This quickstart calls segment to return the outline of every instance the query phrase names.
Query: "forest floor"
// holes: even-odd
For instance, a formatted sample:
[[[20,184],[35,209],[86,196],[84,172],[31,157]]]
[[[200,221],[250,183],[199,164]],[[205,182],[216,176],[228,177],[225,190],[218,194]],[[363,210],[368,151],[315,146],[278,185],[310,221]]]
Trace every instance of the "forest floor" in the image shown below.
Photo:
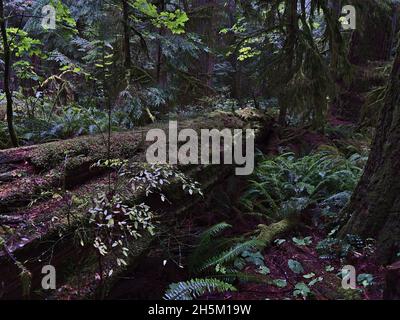
[[[318,288],[313,288],[313,299],[328,300],[335,298],[344,299],[375,300],[382,299],[385,270],[371,257],[366,253],[361,252],[353,255],[348,262],[354,266],[361,273],[374,275],[374,284],[366,288],[360,286],[357,291],[349,290],[347,294],[343,292],[341,296],[336,296],[335,287],[337,283],[332,284],[329,280],[333,274],[340,274],[343,263],[339,258],[326,260],[321,258],[314,246],[327,235],[316,228],[305,228],[287,234],[279,241],[284,240],[282,244],[275,243],[263,251],[263,260],[270,270],[269,277],[275,279],[282,280],[286,284],[284,289],[272,284],[243,282],[235,284],[238,291],[220,294],[206,294],[200,299],[207,300],[275,300],[294,299],[293,294],[296,284],[307,280],[301,275],[293,273],[288,266],[288,260],[293,259],[301,262],[307,275],[313,273],[318,277],[323,277],[322,281],[318,284]],[[189,275],[185,267],[185,257],[181,257],[181,261],[174,261],[178,253],[158,249],[154,249],[151,254],[142,260],[140,265],[132,270],[128,269],[126,273],[111,290],[108,299],[158,299],[162,298],[167,287],[171,284],[189,279]],[[313,244],[309,246],[298,246],[290,240],[295,236],[312,237]],[[249,274],[259,275],[257,267],[249,263],[242,271]],[[238,230],[238,234],[244,233],[245,229]],[[184,246],[181,253],[185,253]]]
[[[324,218],[312,207],[302,212],[300,222],[262,250],[256,260],[261,261],[264,268],[260,274],[260,265],[248,261],[242,268],[240,272],[264,279],[256,282],[242,281],[235,281],[236,292],[203,295],[202,299],[256,300],[309,299],[382,299],[386,271],[374,259],[372,246],[364,246],[347,254],[345,258],[335,255],[322,257],[317,247],[320,242],[328,237],[332,228],[324,228]],[[221,181],[205,194],[205,200],[201,201],[166,232],[158,234],[150,249],[139,261],[117,276],[106,299],[161,299],[170,284],[191,279],[192,275],[188,269],[188,258],[196,246],[199,235],[211,226],[223,221],[231,225],[231,229],[224,231],[223,235],[227,237],[236,237],[246,234],[253,234],[260,224],[266,224],[265,217],[258,217],[247,213],[240,209],[240,200],[249,186],[249,177],[229,176]],[[358,143],[357,148],[368,148],[368,143],[340,133],[354,130],[354,126],[351,122],[339,119],[331,114],[329,118],[329,130],[323,134],[304,128],[290,127],[283,129],[275,125],[268,137],[256,147],[266,156],[274,158],[284,151],[291,151],[301,157],[310,154],[322,146],[350,146]],[[10,188],[3,188],[0,194],[3,198],[9,193],[23,189],[28,191],[20,193],[25,197],[39,187],[50,187],[57,177],[50,171],[45,176],[36,172],[27,161],[22,161],[30,151],[31,147],[11,151],[14,161],[11,168],[5,167],[8,171],[12,169],[12,181],[5,184]],[[28,211],[22,210],[21,220],[10,221],[18,226],[25,219],[33,220],[42,213],[59,209],[66,200],[56,193],[50,193],[50,200],[46,194],[41,194],[37,201],[28,205],[24,198],[11,200],[32,208]],[[360,281],[357,290],[343,290],[340,283],[341,271],[344,265],[352,265],[357,270],[357,274],[372,277],[374,281]],[[87,183],[70,189],[73,194],[90,194],[92,188],[107,184],[107,175],[77,177]],[[80,293],[73,288],[63,287],[58,297],[64,299],[80,299]],[[103,154],[97,151],[83,158],[76,164],[77,168],[86,161],[94,161]],[[46,156],[53,159],[53,155],[58,153],[50,151],[34,160],[35,165],[44,165]],[[288,265],[289,260],[301,262],[303,272],[294,272]],[[32,238],[45,233],[46,224],[35,223],[35,232]],[[29,238],[8,245],[19,246]],[[72,183],[78,178],[73,175],[67,177]],[[64,147],[69,147],[67,139]],[[125,149],[121,144],[121,151]]]
[[[317,221],[322,218],[311,209],[301,215],[306,217],[300,224],[277,239],[261,252],[263,263],[268,269],[267,279],[275,281],[246,282],[241,281],[235,282],[236,292],[208,294],[201,297],[206,300],[253,300],[314,299],[324,300],[333,299],[349,299],[370,300],[382,299],[385,277],[385,269],[374,259],[373,246],[366,246],[352,251],[344,258],[337,255],[322,257],[317,248],[319,242],[327,238],[330,230],[322,227],[324,221]],[[113,299],[161,299],[169,284],[189,280],[190,276],[186,266],[187,256],[193,248],[193,240],[201,231],[214,224],[224,221],[234,226],[224,236],[237,236],[254,231],[260,223],[266,223],[261,219],[246,215],[239,211],[236,206],[244,192],[248,183],[246,179],[236,177],[234,182],[225,181],[212,193],[219,194],[225,190],[230,203],[218,203],[217,196],[212,196],[177,226],[174,238],[168,237],[159,240],[163,246],[153,250],[136,269],[126,271],[125,275],[112,289],[108,298]],[[333,144],[334,137],[305,129],[289,128],[284,135],[296,138],[285,140],[283,146],[276,131],[266,145],[257,147],[270,155],[276,155],[282,147],[297,153],[311,153],[323,145]],[[358,274],[372,276],[373,280],[358,285],[356,290],[346,290],[341,287],[342,268],[345,264],[354,266]],[[331,115],[328,120],[331,127],[354,127],[351,122],[339,119]],[[260,268],[253,263],[247,263],[241,272],[260,277]],[[301,273],[295,273],[288,265],[289,260],[299,261],[304,269]],[[311,293],[293,295],[300,283],[308,283]],[[234,190],[226,191],[230,184],[235,184]],[[308,243],[299,243],[298,239],[309,239]],[[336,143],[346,143],[347,141],[336,141]]]

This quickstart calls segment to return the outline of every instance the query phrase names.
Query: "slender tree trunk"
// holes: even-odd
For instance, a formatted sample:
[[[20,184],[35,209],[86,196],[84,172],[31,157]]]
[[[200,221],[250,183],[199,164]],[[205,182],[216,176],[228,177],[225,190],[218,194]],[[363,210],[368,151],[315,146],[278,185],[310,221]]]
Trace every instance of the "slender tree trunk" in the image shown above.
[[[390,263],[396,256],[400,249],[400,180],[399,176],[400,170],[400,77],[400,49],[398,48],[392,71],[390,82],[388,86],[385,102],[368,162],[366,168],[349,204],[343,211],[347,223],[340,232],[341,238],[348,234],[355,234],[365,238],[373,238],[377,239],[378,256],[382,263]]]
[[[7,103],[7,120],[9,133],[11,141],[14,147],[18,147],[18,139],[14,128],[13,121],[13,102],[12,93],[10,89],[10,82],[11,62],[11,58],[10,49],[7,36],[6,21],[5,21],[3,0],[0,0],[0,20],[1,18],[0,26],[3,43],[4,51],[4,89],[6,97]]]
[[[166,74],[163,70],[164,59],[162,46],[161,44],[161,40],[162,39],[158,40],[157,59],[157,71],[156,69],[157,75],[157,83],[164,89],[167,85],[167,79]],[[160,10],[163,11],[165,10],[165,0],[161,0],[160,3]],[[158,32],[161,38],[161,35],[162,37],[164,33],[164,29],[165,28],[161,27]]]
[[[125,66],[128,72],[128,79],[130,78],[131,72],[131,65],[132,67],[131,60],[131,53],[130,38],[129,17],[129,8],[127,0],[122,0],[123,12],[123,18],[124,38],[125,62]]]
[[[232,75],[232,97],[236,99],[241,100],[241,81],[242,75],[241,64],[238,60],[238,56],[236,52],[229,56],[229,60],[234,71]],[[237,5],[236,0],[231,0],[227,2],[226,9],[229,20],[229,27],[233,27],[236,23],[236,19],[235,14],[236,16]],[[233,33],[231,33],[226,37],[227,45],[235,46],[237,36]]]
[[[298,26],[297,15],[297,10],[298,0],[287,0],[286,3],[287,13],[286,11],[287,27],[287,37],[285,45],[285,49],[286,63],[288,67],[288,71],[287,75],[284,80],[284,86],[292,79],[294,72],[294,67],[295,49]],[[278,120],[279,124],[283,126],[286,125],[286,118],[290,101],[284,91],[279,96],[280,111]]]

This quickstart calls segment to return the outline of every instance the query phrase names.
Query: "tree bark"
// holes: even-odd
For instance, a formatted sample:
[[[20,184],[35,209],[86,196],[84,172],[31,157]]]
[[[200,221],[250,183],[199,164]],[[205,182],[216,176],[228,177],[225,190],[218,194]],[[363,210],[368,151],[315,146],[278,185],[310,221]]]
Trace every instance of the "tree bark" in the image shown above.
[[[201,9],[201,14],[192,19],[196,33],[202,36],[204,42],[208,47],[209,49],[213,49],[215,46],[215,39],[217,35],[214,25],[216,21],[218,12],[218,1],[214,0],[196,0],[192,2],[192,8],[196,8]],[[207,52],[202,54],[199,62],[198,71],[201,77],[204,81],[208,87],[212,87],[212,74],[214,69],[215,61],[214,53]]]
[[[329,5],[332,15],[332,20],[336,25],[332,26],[331,27],[329,40],[330,52],[330,62],[331,68],[334,74],[335,78],[337,77],[338,71],[340,44],[339,42],[343,40],[337,37],[340,36],[340,32],[338,29],[339,20],[342,6],[341,0],[330,0]]]
[[[400,180],[398,176],[400,169],[400,93],[398,89],[400,85],[400,48],[398,48],[392,71],[391,78],[387,90],[384,106],[368,162],[363,175],[348,206],[343,210],[344,218],[349,220],[340,233],[341,238],[347,234],[356,234],[364,238],[375,238],[377,242],[377,255],[382,263],[389,263],[393,261],[399,251],[400,237]]]
[[[4,89],[6,97],[7,103],[7,121],[10,138],[12,143],[14,147],[18,147],[18,139],[14,128],[13,119],[13,103],[12,94],[10,88],[10,80],[11,62],[11,58],[10,49],[7,36],[7,31],[5,19],[4,14],[4,9],[3,0],[0,0],[0,26],[3,43],[4,51]]]
[[[130,78],[131,70],[131,55],[130,38],[129,17],[129,8],[127,0],[122,0],[123,12],[123,18],[124,38],[125,59],[125,66],[128,72],[128,78]]]
[[[298,0],[287,0],[286,3],[286,9],[287,29],[287,36],[284,50],[285,54],[286,65],[288,66],[288,71],[283,82],[285,86],[293,77],[294,73],[294,66],[295,50],[297,34],[298,26],[297,10]],[[290,101],[286,96],[286,92],[281,92],[279,95],[280,112],[279,114],[278,123],[282,126],[286,126],[286,118]]]
[[[389,6],[385,5],[385,1],[380,1],[376,4],[373,2],[362,0],[353,0],[352,2],[357,11],[357,21],[365,21],[368,23],[362,23],[358,22],[356,29],[352,33],[349,51],[349,59],[351,63],[358,65],[364,65],[368,64],[368,61],[385,60],[387,56],[387,52],[392,44],[390,40],[392,29],[392,11]]]
[[[161,39],[158,40],[157,57],[157,67],[156,71],[157,75],[157,81],[158,85],[162,88],[166,88],[167,86],[167,74],[164,67],[165,60],[163,52],[162,44]],[[161,0],[159,4],[159,7],[160,11],[165,11],[165,0]],[[165,31],[163,27],[160,27],[158,33],[160,37],[160,38],[164,35]]]

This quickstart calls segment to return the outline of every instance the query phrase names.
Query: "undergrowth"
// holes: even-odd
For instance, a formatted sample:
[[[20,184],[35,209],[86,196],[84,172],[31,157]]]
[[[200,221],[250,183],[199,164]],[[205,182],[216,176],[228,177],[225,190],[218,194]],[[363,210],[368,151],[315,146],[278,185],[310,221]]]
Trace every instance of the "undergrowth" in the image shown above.
[[[249,188],[242,199],[242,203],[246,209],[252,212],[260,212],[274,219],[280,219],[298,213],[313,204],[317,204],[326,199],[345,192],[351,192],[355,187],[361,175],[366,158],[358,154],[354,154],[347,158],[331,147],[326,147],[325,149],[298,159],[293,153],[286,153],[272,159],[262,156],[251,180]]]
[[[309,207],[318,208],[320,213],[336,218],[337,214],[346,204],[360,177],[367,158],[357,153],[347,157],[336,148],[331,146],[322,146],[319,150],[309,155],[297,158],[294,153],[286,153],[274,158],[260,156],[254,173],[249,182],[249,186],[241,200],[245,212],[252,214],[257,213],[267,220],[281,220],[300,213]],[[283,287],[282,280],[272,279],[268,276],[270,272],[260,248],[260,243],[250,234],[228,238],[225,234],[232,226],[226,222],[222,222],[211,227],[202,233],[199,237],[197,245],[189,258],[189,269],[192,280],[171,285],[165,296],[168,299],[190,299],[199,297],[207,293],[233,291],[229,284],[234,284],[238,282],[257,282]],[[326,256],[338,253],[343,256],[353,248],[360,248],[359,238],[353,237],[342,243],[338,240],[334,240],[331,233],[327,239],[318,244],[317,249],[320,255]],[[316,282],[321,281],[319,277],[308,285],[303,284],[310,292],[305,293],[296,286],[294,296],[300,294],[305,297],[311,294],[309,288]],[[247,265],[253,265],[256,272],[243,271]]]
[[[189,257],[189,270],[190,274],[197,277],[185,282],[171,284],[165,294],[165,298],[171,300],[187,300],[199,297],[207,293],[233,291],[237,291],[233,285],[236,281],[268,283],[269,279],[262,274],[256,275],[249,274],[242,271],[246,262],[250,262],[259,267],[266,267],[257,248],[260,244],[258,240],[254,239],[247,239],[244,237],[235,237],[231,238],[221,236],[224,231],[233,226],[223,222],[211,227],[202,233],[199,238],[195,251]]]

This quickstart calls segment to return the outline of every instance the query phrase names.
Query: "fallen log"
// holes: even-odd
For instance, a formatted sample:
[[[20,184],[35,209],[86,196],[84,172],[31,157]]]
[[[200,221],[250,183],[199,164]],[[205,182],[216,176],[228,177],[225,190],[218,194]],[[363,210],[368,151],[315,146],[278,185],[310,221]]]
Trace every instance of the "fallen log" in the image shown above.
[[[259,234],[256,239],[260,242],[260,248],[262,249],[270,245],[277,238],[291,230],[296,224],[292,219],[287,218],[275,223],[273,223],[269,225],[264,225],[262,224],[258,226],[259,232]]]
[[[0,213],[10,212],[26,206],[44,191],[53,188],[71,188],[91,178],[101,175],[105,171],[98,168],[93,169],[92,165],[98,161],[107,158],[108,154],[106,137],[102,135],[82,137],[63,141],[53,142],[40,145],[0,151],[0,173],[4,167],[7,172],[7,167],[11,165],[19,170],[19,175],[15,175],[13,179],[1,185],[0,192]],[[244,128],[249,127],[255,120],[258,125],[266,119],[245,109],[238,115],[225,112],[217,112],[211,115],[178,122],[179,129],[190,128],[197,131],[201,129]],[[158,128],[168,131],[168,123],[159,123],[130,132],[113,133],[111,138],[110,159],[128,159],[138,155],[142,156],[141,161],[144,161],[144,154],[146,146],[145,137],[148,130]]]
[[[92,248],[81,248],[74,240],[74,233],[82,221],[86,221],[92,198],[101,190],[106,189],[109,182],[109,175],[106,169],[92,166],[100,160],[107,159],[107,150],[103,135],[99,135],[49,143],[42,145],[0,151],[0,172],[6,173],[10,170],[18,170],[19,174],[0,185],[0,212],[3,216],[2,224],[8,228],[0,228],[0,235],[8,251],[30,271],[32,292],[40,289],[42,265],[53,264],[57,270],[57,284],[63,288],[77,288],[87,297],[92,297],[105,290],[122,268],[114,268],[114,274],[108,281],[93,281],[97,272]],[[245,110],[241,115],[222,112],[179,122],[179,128],[191,128],[197,130],[204,128],[248,128],[267,120],[263,117]],[[134,162],[145,162],[146,145],[144,139],[147,131],[157,126],[167,128],[165,123],[138,129],[132,132],[113,133],[110,158],[128,159]],[[0,252],[0,295],[4,298],[21,298],[22,291],[18,268],[1,249]],[[152,208],[160,209],[160,219],[167,229],[180,214],[185,214],[198,200],[183,198],[173,188],[170,192],[172,204],[158,203],[148,198]],[[198,166],[194,168],[183,168],[188,175],[201,182],[207,188],[217,181],[233,173],[233,166],[224,166]],[[128,263],[133,265],[146,252],[155,238],[146,235],[131,244],[131,256]],[[34,297],[51,296],[63,297],[62,290],[56,294],[42,291]],[[65,270],[77,265],[83,267],[71,273]],[[71,223],[71,215],[76,223]],[[84,274],[79,276],[84,269]]]

